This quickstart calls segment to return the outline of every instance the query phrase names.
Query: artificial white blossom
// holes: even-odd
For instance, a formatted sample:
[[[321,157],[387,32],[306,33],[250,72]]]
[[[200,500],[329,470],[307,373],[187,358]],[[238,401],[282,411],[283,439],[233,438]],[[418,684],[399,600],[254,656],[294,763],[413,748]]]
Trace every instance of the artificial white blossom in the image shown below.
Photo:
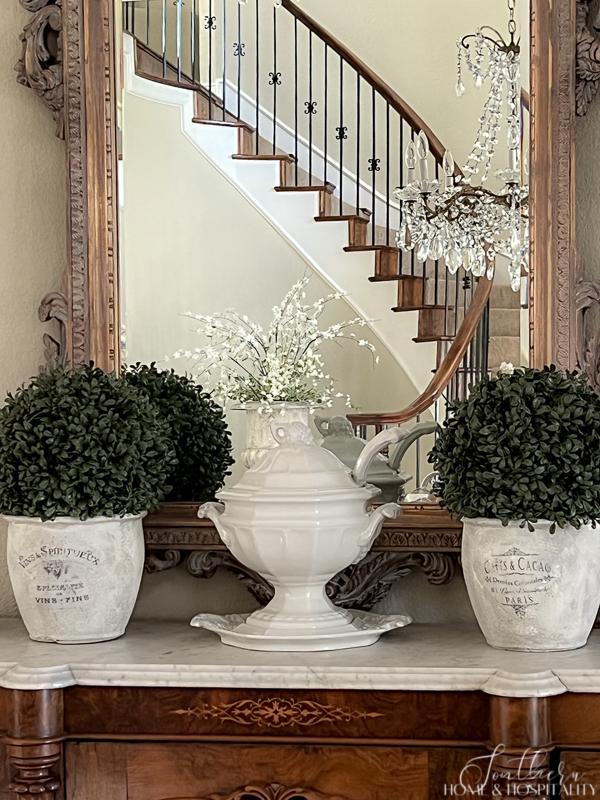
[[[497,375],[504,375],[508,376],[513,375],[515,371],[515,367],[511,362],[507,362],[503,361],[498,368]]]
[[[196,323],[194,330],[203,340],[203,345],[192,350],[178,350],[171,358],[184,358],[193,362],[192,371],[215,378],[215,393],[223,403],[236,402],[243,407],[249,403],[258,403],[260,413],[271,411],[275,403],[306,403],[313,410],[319,407],[331,408],[335,399],[345,398],[347,407],[351,406],[350,397],[336,390],[334,379],[325,370],[320,348],[324,342],[349,341],[372,352],[375,364],[379,361],[373,345],[366,339],[357,337],[350,329],[368,324],[360,317],[322,327],[319,321],[327,305],[342,298],[341,293],[336,292],[307,305],[305,288],[310,279],[305,277],[293,285],[280,304],[272,308],[273,318],[267,330],[232,308],[210,315],[187,312],[183,315]]]

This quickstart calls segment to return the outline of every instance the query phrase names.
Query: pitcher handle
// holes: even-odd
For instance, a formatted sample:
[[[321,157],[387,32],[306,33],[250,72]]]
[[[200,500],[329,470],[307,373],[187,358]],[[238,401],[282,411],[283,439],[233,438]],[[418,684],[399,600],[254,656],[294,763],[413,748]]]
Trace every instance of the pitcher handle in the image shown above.
[[[398,427],[388,429],[384,430],[374,437],[365,447],[362,451],[356,463],[353,473],[354,481],[361,486],[365,485],[367,481],[367,473],[372,461],[382,450],[403,440],[410,433],[401,429]]]

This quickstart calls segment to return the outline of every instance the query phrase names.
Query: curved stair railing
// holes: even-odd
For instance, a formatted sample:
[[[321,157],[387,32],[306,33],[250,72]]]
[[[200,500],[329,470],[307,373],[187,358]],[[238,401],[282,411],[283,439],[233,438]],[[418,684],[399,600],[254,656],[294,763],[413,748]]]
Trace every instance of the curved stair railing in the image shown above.
[[[395,245],[403,214],[392,190],[405,182],[405,146],[424,130],[430,143],[429,174],[441,176],[444,148],[440,140],[403,98],[342,43],[291,0],[282,0],[278,8],[269,0],[134,0],[124,4],[124,30],[135,37],[137,44],[137,71],[146,77],[195,90],[198,123],[236,126],[239,131],[239,152],[232,157],[242,160],[277,160],[281,166],[279,192],[315,191],[320,199],[316,223],[348,221],[348,252],[372,251],[375,265],[369,281],[390,281],[398,284],[394,312],[418,311],[418,330],[415,342],[435,342],[437,353],[430,384],[411,405],[396,413],[350,415],[350,420],[361,434],[417,419],[430,409],[439,417],[438,405],[465,395],[471,382],[488,372],[489,304],[492,282],[484,278],[476,280],[462,269],[452,276],[441,262],[414,252],[404,253]]]

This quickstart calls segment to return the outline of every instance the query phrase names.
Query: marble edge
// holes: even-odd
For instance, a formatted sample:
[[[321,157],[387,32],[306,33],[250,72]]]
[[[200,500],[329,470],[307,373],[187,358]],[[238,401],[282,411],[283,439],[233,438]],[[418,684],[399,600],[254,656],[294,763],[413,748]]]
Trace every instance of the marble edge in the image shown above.
[[[584,670],[547,671],[527,673],[513,673],[491,668],[423,668],[349,667],[281,666],[277,667],[218,665],[172,665],[167,668],[163,665],[107,665],[91,663],[87,664],[32,667],[18,664],[0,665],[0,687],[15,690],[59,689],[77,685],[90,686],[190,688],[249,688],[279,690],[284,689],[323,689],[393,691],[482,691],[490,695],[509,697],[533,697],[554,696],[568,692],[600,692],[600,671]]]

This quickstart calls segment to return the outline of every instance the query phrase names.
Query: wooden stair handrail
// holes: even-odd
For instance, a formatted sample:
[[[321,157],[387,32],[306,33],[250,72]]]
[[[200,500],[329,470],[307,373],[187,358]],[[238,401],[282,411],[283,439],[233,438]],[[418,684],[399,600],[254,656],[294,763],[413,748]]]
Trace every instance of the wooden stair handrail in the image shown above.
[[[416,400],[403,410],[396,412],[358,414],[347,416],[353,426],[378,425],[397,425],[410,421],[430,408],[437,399],[442,395],[458,368],[474,336],[489,299],[494,279],[479,278],[474,295],[458,332],[443,361],[425,390]]]
[[[282,6],[334,51],[385,99],[403,118],[412,129],[417,132],[423,131],[428,138],[432,155],[441,163],[446,149],[440,140],[413,108],[388,84],[357,56],[325,28],[291,0],[282,0]]]

